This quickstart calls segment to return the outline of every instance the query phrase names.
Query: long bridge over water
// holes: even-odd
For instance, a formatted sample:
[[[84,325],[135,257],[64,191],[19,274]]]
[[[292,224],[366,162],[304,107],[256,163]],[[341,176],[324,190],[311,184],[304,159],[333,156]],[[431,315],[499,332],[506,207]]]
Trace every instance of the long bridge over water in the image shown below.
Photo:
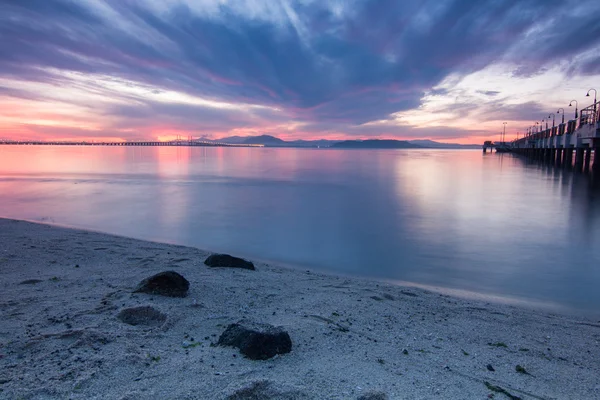
[[[85,141],[34,141],[28,140],[22,141],[6,140],[4,141],[0,140],[0,145],[46,145],[79,146],[181,146],[204,147],[265,147],[261,144],[235,144],[229,143],[194,140],[154,141],[124,141],[120,142],[116,141],[95,141],[91,142]]]

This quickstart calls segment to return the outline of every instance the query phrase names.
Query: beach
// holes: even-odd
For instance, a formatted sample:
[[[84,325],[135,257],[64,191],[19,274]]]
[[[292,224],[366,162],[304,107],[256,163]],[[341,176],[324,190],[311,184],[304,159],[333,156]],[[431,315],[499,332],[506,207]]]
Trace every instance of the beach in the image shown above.
[[[0,219],[0,399],[362,399],[483,399],[487,398],[558,399],[600,399],[600,322],[588,318],[455,297],[410,287],[255,262],[256,270],[206,267],[204,260],[212,253],[194,248],[145,241],[16,220]],[[215,345],[229,324],[248,321],[284,327],[292,341],[292,351],[266,360],[254,360],[244,357],[237,348]],[[176,271],[190,282],[187,297],[170,297],[133,292],[142,279],[163,271]],[[121,311],[142,306],[152,307],[167,318],[151,324],[131,325],[117,317]]]

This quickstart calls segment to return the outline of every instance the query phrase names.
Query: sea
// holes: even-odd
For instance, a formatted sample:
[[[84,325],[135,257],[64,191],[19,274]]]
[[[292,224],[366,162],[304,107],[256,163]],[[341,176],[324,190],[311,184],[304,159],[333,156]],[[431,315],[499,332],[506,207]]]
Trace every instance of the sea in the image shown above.
[[[0,145],[0,216],[92,230],[148,240],[180,244],[276,264],[336,274],[361,277],[424,288],[445,293],[572,314],[600,317],[600,186],[585,175],[534,163],[510,154],[483,153],[479,150],[405,149],[386,150],[277,148],[36,146]]]

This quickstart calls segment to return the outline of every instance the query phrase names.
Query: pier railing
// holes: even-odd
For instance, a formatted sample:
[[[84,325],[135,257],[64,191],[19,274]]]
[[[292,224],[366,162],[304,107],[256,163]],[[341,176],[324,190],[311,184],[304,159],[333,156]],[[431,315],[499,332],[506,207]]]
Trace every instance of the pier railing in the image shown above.
[[[579,126],[590,124],[597,124],[600,119],[600,101],[587,107],[581,110],[579,121]]]

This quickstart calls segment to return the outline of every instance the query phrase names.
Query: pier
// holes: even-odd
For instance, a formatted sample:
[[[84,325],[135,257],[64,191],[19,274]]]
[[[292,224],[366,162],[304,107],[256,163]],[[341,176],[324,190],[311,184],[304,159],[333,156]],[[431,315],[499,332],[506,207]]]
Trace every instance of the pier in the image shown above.
[[[532,127],[523,138],[512,141],[510,145],[510,151],[536,161],[581,172],[592,172],[600,173],[600,101],[595,103],[581,110],[579,116],[572,120],[555,125],[553,120],[553,126],[543,129],[542,125]],[[484,143],[484,152],[487,147]]]

